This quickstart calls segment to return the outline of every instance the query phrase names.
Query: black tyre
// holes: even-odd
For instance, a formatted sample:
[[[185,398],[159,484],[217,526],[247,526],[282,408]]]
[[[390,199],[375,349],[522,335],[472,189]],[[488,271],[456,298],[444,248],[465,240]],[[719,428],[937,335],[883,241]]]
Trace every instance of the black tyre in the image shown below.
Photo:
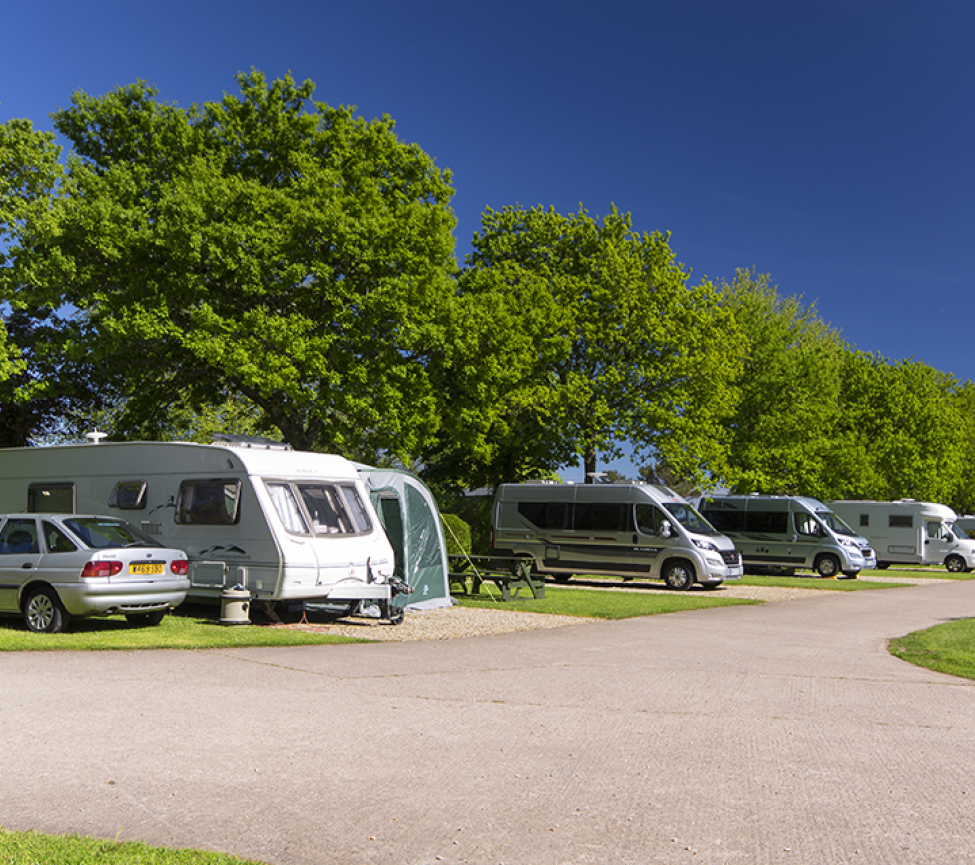
[[[816,569],[821,578],[834,578],[840,572],[840,562],[834,555],[822,555],[816,562]]]
[[[71,617],[64,609],[56,592],[48,587],[40,587],[31,591],[28,595],[23,606],[23,616],[25,624],[30,631],[37,633],[60,633],[67,627]]]
[[[567,583],[573,578],[574,574],[555,574],[553,576],[554,582],[562,584]]]
[[[884,562],[878,561],[876,565],[876,569],[881,570],[887,570],[890,566],[890,562]]]
[[[695,573],[693,568],[690,563],[683,560],[675,560],[668,563],[665,567],[663,575],[664,581],[668,587],[673,590],[686,591],[692,588],[695,581]]]
[[[153,627],[161,624],[167,612],[165,609],[144,613],[129,613],[125,614],[125,618],[128,623],[135,627]]]
[[[964,559],[956,555],[951,555],[946,559],[945,564],[947,570],[952,573],[962,573],[966,571],[966,565]]]

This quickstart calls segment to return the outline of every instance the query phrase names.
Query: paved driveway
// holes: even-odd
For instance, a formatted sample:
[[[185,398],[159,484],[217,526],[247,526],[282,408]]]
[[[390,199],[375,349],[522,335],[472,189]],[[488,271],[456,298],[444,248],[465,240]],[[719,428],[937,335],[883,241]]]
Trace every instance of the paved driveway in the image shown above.
[[[852,594],[826,593],[807,599],[455,641],[236,651],[0,655],[0,826],[223,850],[272,863],[813,863],[963,863],[975,860],[975,684],[897,662],[884,650],[887,638],[975,612],[975,583],[958,582]]]

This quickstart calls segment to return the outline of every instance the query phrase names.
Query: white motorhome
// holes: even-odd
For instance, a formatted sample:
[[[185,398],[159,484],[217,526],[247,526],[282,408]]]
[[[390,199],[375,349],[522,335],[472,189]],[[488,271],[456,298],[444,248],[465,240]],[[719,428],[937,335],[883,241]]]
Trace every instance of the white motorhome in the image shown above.
[[[294,451],[282,445],[231,440],[215,444],[137,442],[84,444],[34,448],[0,449],[0,512],[97,513],[125,518],[164,545],[186,551],[190,565],[188,599],[217,600],[225,589],[245,587],[256,602],[277,603],[277,609],[304,602],[326,602],[353,609],[360,601],[375,603],[384,615],[398,622],[403,608],[390,604],[401,584],[394,576],[394,553],[354,464],[339,456]]]
[[[943,564],[950,572],[967,572],[975,568],[975,542],[954,525],[957,516],[952,509],[941,504],[904,499],[891,502],[844,500],[829,503],[834,511],[871,541],[876,551],[878,568],[886,568],[892,564]]]
[[[746,571],[770,570],[791,573],[798,569],[813,569],[823,577],[834,577],[841,573],[854,578],[862,569],[875,567],[875,559],[868,540],[857,534],[820,501],[807,497],[752,495],[714,496],[701,500],[701,514],[719,530],[727,534],[741,551]]]
[[[492,555],[532,558],[534,571],[565,581],[577,574],[609,574],[631,579],[638,577],[664,580],[671,589],[688,590],[696,581],[706,588],[715,588],[725,580],[741,578],[741,559],[733,543],[715,530],[687,501],[668,488],[647,484],[585,484],[526,483],[500,485],[496,492],[492,515]]]

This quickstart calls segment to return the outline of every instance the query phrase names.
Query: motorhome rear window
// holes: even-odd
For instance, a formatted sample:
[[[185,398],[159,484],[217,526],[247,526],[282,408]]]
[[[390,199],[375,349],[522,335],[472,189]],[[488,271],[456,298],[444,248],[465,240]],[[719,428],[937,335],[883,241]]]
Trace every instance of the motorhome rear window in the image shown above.
[[[913,528],[913,515],[909,514],[902,515],[892,514],[889,517],[889,527],[908,528]]]
[[[139,480],[119,481],[113,489],[108,502],[109,507],[122,510],[131,510],[144,509],[146,505],[146,498],[147,482]]]
[[[183,480],[180,485],[174,521],[179,524],[212,525],[232,525],[238,523],[239,513],[240,483],[239,479],[213,479],[209,480]]]
[[[28,488],[28,511],[35,513],[61,513],[70,514],[75,512],[75,484],[68,482],[61,483],[31,483]]]

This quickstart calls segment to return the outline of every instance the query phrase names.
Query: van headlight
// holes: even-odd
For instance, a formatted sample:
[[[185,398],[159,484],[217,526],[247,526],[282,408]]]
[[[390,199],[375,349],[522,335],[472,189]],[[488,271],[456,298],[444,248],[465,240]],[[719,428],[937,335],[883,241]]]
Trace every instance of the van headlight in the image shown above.
[[[701,540],[694,538],[693,543],[699,548],[704,550],[713,552],[720,553],[720,552],[716,545],[710,542]]]
[[[838,539],[841,545],[854,548],[859,550],[859,545],[854,541],[850,539],[840,537]]]

